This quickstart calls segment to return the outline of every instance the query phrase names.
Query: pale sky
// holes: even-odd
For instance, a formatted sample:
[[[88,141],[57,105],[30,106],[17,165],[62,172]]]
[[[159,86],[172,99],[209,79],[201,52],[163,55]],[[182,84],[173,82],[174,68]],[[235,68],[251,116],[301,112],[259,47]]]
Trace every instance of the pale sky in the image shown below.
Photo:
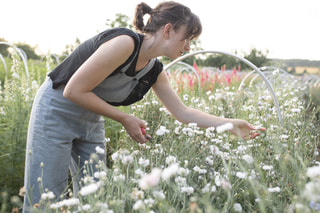
[[[192,0],[176,0],[188,6],[192,11],[199,16],[203,26],[203,32],[200,38],[203,49],[229,52],[248,53],[252,47],[261,50],[269,50],[268,58],[320,60],[320,0]],[[116,13],[121,13],[133,18],[135,6],[143,0],[69,0],[2,0],[0,16],[0,37],[10,42],[24,42],[32,46],[37,46],[41,53],[60,53],[64,50],[66,45],[74,43],[77,37],[82,41],[91,37],[105,29],[107,19],[114,19]],[[154,7],[162,0],[144,0],[150,7]]]

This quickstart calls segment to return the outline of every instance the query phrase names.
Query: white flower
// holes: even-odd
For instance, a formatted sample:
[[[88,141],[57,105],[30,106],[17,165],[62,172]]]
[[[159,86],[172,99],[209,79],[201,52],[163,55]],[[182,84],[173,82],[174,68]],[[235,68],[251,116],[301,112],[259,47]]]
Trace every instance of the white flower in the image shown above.
[[[210,183],[209,183],[205,185],[203,189],[202,187],[202,191],[201,189],[202,193],[205,193],[210,192]]]
[[[241,179],[245,179],[247,175],[245,172],[238,172],[237,171],[236,176]]]
[[[164,200],[165,198],[165,196],[163,192],[161,191],[153,191],[153,195],[155,199],[160,200]]]
[[[217,176],[219,175],[215,176],[215,183],[218,187],[219,186],[221,185],[221,181],[219,176]]]
[[[307,176],[311,178],[315,178],[320,177],[320,166],[316,166],[312,167],[309,167],[307,170]]]
[[[144,206],[144,204],[142,200],[138,200],[133,206],[133,210],[139,210],[143,208]]]
[[[242,208],[241,204],[237,203],[236,202],[233,206],[234,211],[239,212],[243,211],[242,210]]]
[[[143,166],[141,167],[145,167],[149,166],[150,162],[150,160],[148,159],[143,159],[141,156],[139,159],[139,165]]]
[[[100,185],[96,183],[91,183],[93,184],[90,184],[86,186],[82,187],[79,193],[80,195],[84,196],[94,193],[99,189]]]
[[[189,128],[184,127],[182,130],[183,134],[190,136],[189,137],[193,136],[194,131],[192,130],[194,129],[187,127]]]
[[[165,181],[169,181],[171,177],[177,174],[179,167],[180,166],[176,163],[175,163],[173,164],[172,164],[167,168],[164,169],[161,175],[161,176]]]
[[[168,156],[168,158],[167,156],[165,161],[167,165],[172,165],[170,164],[176,163],[176,157],[172,156]]]
[[[133,161],[133,157],[130,155],[125,155],[127,156],[123,156],[122,161],[122,163],[126,165],[132,163]]]
[[[96,146],[95,149],[97,154],[105,154],[105,150],[98,146]]]
[[[102,178],[107,176],[105,175],[107,175],[105,171],[100,171],[102,172],[95,172],[94,175],[95,178]]]
[[[222,125],[217,127],[216,129],[217,133],[221,133],[232,129],[233,128],[233,124],[231,123],[226,123]]]
[[[155,202],[155,200],[151,198],[147,199],[144,200],[145,205],[150,206],[151,207]]]
[[[291,112],[296,113],[300,113],[301,111],[302,110],[298,108],[296,109],[291,109]]]
[[[214,137],[215,137],[215,131],[214,133],[215,128],[213,127],[208,127],[206,130],[205,136],[209,138]]]
[[[58,209],[64,206],[74,206],[80,204],[80,200],[77,198],[69,198],[71,199],[63,200],[61,201],[50,205],[50,208],[54,209]]]
[[[249,155],[246,154],[242,156],[242,159],[246,161],[248,164],[252,164],[254,161],[253,157]]]
[[[159,168],[156,168],[152,169],[151,173],[144,176],[140,179],[139,184],[140,188],[144,190],[149,189],[151,187],[158,185],[160,181],[161,171]]]
[[[281,134],[280,139],[286,139],[290,136],[286,135],[282,135]]]
[[[136,174],[142,177],[145,173],[139,168],[135,170],[135,174]]]
[[[280,192],[280,188],[279,187],[276,187],[272,188],[268,188],[268,190],[270,193],[279,192]]]
[[[216,155],[220,155],[220,151],[218,147],[214,145],[210,145],[209,147],[210,151],[211,154]]]
[[[265,165],[261,168],[264,170],[272,170],[273,168],[273,166],[269,165]]]
[[[216,186],[213,185],[211,188],[211,192],[216,192]]]
[[[187,95],[189,94],[184,94],[183,96],[183,100],[186,101],[187,101],[189,96]]]
[[[203,174],[207,173],[207,170],[206,169],[202,169],[198,166],[195,166],[193,169],[194,171],[200,173],[198,174]]]
[[[116,152],[112,154],[111,157],[113,161],[117,161],[115,160],[119,159],[120,156],[118,152]]]
[[[156,135],[161,136],[165,134],[165,133],[169,133],[170,131],[168,129],[167,130],[165,126],[160,126],[160,130],[159,128],[156,132]]]
[[[194,188],[190,186],[183,186],[185,187],[181,187],[180,191],[181,189],[181,193],[185,193],[189,195],[193,193],[194,192]]]
[[[178,176],[178,177],[175,178],[175,182],[176,182],[178,186],[182,186],[186,185],[186,178]]]
[[[91,206],[88,204],[84,204],[86,205],[79,206],[78,209],[80,211],[87,211],[91,209]]]
[[[189,171],[188,167],[187,169],[181,167],[178,169],[178,173],[180,176],[184,176],[184,177],[188,175],[190,171]]]
[[[125,181],[125,176],[122,174],[117,175],[119,176],[114,176],[113,179],[115,182],[121,181]]]
[[[206,157],[206,159],[205,159],[208,165],[212,166],[214,162],[211,158],[212,157]]]
[[[42,200],[53,199],[55,198],[55,196],[53,192],[49,191],[50,192],[44,193],[41,194],[41,198]]]

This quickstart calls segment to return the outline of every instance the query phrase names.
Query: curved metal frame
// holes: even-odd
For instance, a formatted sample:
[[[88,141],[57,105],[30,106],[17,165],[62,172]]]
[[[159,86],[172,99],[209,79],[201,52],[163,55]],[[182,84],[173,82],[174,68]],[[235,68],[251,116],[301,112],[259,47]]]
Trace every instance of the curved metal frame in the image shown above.
[[[270,66],[266,66],[268,67],[260,67],[259,69],[264,72],[262,73],[271,72],[271,71],[267,69],[270,69],[279,70],[279,72],[280,72],[284,75],[292,76],[289,73],[282,69],[276,67]],[[244,84],[244,83],[248,78],[250,76],[256,71],[254,70],[250,72],[243,78],[243,79],[239,86],[238,91],[241,90]],[[258,76],[256,76],[258,75],[254,76],[252,80],[250,82],[250,86],[253,82]],[[267,76],[266,77],[268,80]]]
[[[0,54],[0,58],[4,66],[5,71],[5,75],[7,75],[7,68],[6,63],[2,55],[3,54]]]
[[[270,83],[263,73],[253,64],[249,61],[243,58],[231,53],[220,51],[202,50],[203,51],[198,51],[187,54],[176,59],[167,65],[163,67],[165,71],[178,62],[188,57],[199,54],[213,53],[216,54],[222,54],[230,56],[240,60],[241,61],[245,63],[259,74],[263,79],[266,83],[270,93],[271,93],[272,96],[277,110],[279,120],[281,127],[283,124],[282,116],[281,114],[278,101],[272,87]]]
[[[27,63],[27,60],[25,52],[21,49],[16,47],[16,46],[7,42],[0,42],[0,45],[3,44],[7,45],[14,48],[19,54],[20,56],[23,61],[26,73],[26,76],[28,79],[29,75]]]
[[[193,71],[193,72],[196,76],[198,83],[198,88],[199,98],[201,95],[201,90],[200,92],[201,88],[201,83],[200,78],[198,74],[194,68],[190,65],[186,63],[182,62],[178,62],[178,64],[181,64],[185,66],[191,70]],[[190,71],[186,69],[182,69],[184,70],[179,70],[179,72],[181,72],[185,71],[189,73],[190,73]]]

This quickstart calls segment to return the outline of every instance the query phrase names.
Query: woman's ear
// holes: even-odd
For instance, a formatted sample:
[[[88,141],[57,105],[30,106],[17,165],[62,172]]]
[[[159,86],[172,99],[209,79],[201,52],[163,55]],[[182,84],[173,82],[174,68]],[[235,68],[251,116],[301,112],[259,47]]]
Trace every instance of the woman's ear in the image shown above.
[[[163,28],[163,35],[165,39],[169,39],[170,31],[174,30],[173,29],[173,27],[171,23],[167,23]]]

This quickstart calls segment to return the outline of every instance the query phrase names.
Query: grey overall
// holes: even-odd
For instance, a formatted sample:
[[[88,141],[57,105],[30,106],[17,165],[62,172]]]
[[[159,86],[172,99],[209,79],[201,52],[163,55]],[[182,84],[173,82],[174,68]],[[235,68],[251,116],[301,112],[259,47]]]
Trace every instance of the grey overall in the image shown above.
[[[46,189],[53,192],[58,199],[61,194],[66,192],[68,180],[68,167],[73,178],[73,184],[75,195],[79,189],[79,181],[83,175],[82,169],[86,160],[90,159],[90,155],[96,152],[95,149],[98,145],[101,149],[106,149],[105,131],[104,126],[105,120],[99,115],[84,109],[74,103],[63,97],[64,85],[53,90],[51,78],[47,78],[37,93],[34,102],[29,124],[27,143],[25,175],[25,184],[26,194],[24,202],[24,212],[28,212],[28,206],[39,202],[41,195]],[[122,69],[121,72],[107,78],[92,91],[105,101],[115,102],[124,100],[131,92],[139,80],[154,66],[156,59],[152,59],[145,68],[132,77],[126,75],[125,72],[130,63]],[[100,160],[105,161],[106,156],[103,154],[98,154]]]

